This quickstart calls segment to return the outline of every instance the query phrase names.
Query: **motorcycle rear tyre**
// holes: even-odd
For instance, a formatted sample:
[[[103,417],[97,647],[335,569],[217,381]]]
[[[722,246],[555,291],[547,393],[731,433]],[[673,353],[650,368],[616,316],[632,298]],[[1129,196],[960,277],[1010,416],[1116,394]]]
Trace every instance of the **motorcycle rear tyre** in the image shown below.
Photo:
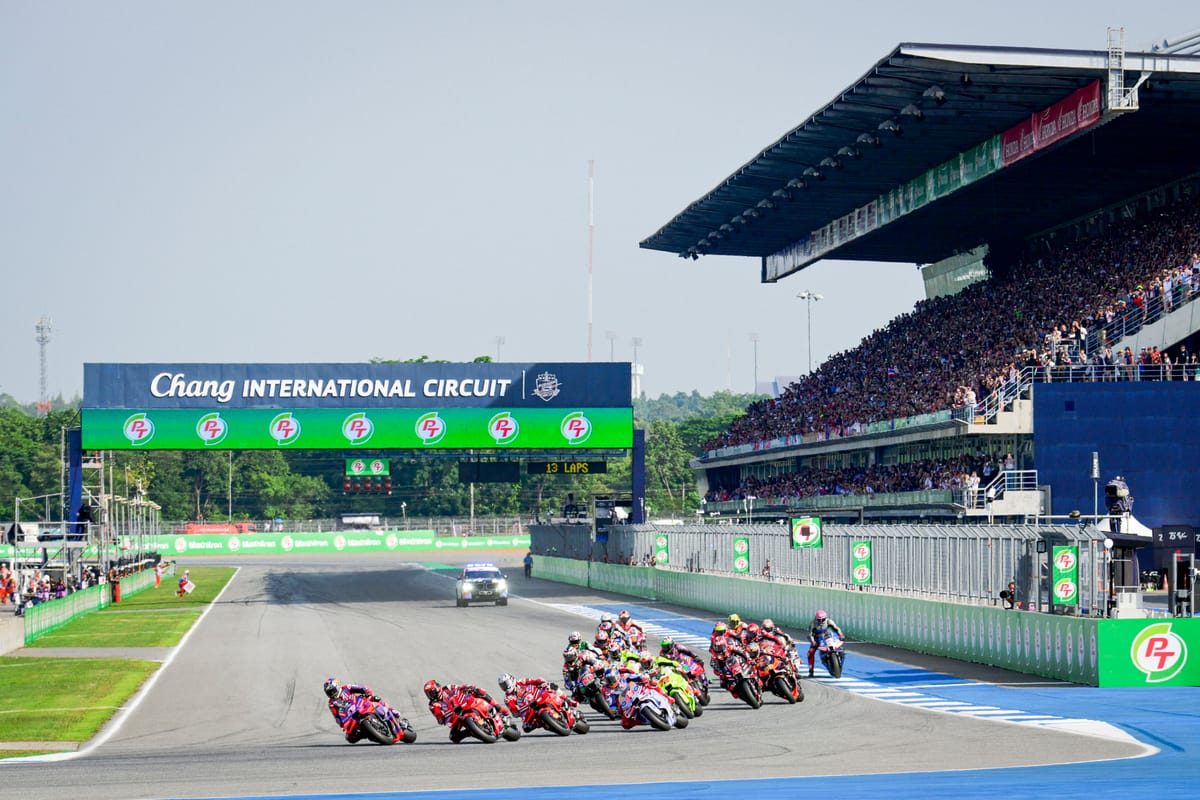
[[[562,718],[552,711],[546,710],[539,715],[542,726],[557,735],[562,736],[569,736],[570,730]]]
[[[793,696],[789,680],[783,676],[778,676],[773,680],[772,689],[775,694],[791,704],[797,703],[797,698]]]
[[[762,703],[761,693],[757,689],[746,677],[738,680],[737,691],[738,696],[752,708],[757,709],[761,707]]]
[[[647,707],[640,710],[640,713],[650,726],[659,731],[666,731],[670,730],[670,725],[666,720],[656,709]]]
[[[599,713],[611,720],[617,719],[617,713],[608,706],[600,696],[593,696],[589,701],[590,706]]]
[[[463,722],[463,726],[471,736],[485,743],[490,744],[496,742],[497,737],[488,731],[485,731],[478,721],[472,717],[466,717]]]

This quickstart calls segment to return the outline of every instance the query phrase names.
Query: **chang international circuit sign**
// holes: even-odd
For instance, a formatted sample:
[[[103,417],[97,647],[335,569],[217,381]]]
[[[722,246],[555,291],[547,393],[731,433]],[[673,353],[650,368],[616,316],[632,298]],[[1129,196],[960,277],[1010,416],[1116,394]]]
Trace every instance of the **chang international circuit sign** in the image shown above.
[[[629,364],[620,363],[451,364],[86,364],[84,369],[83,442],[84,449],[348,449],[365,446],[376,449],[626,449],[632,447],[632,417]]]

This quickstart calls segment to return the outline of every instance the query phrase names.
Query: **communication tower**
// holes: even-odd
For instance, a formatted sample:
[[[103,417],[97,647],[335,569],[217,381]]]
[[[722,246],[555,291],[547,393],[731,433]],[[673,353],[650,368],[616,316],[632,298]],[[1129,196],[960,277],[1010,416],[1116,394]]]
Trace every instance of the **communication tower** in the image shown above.
[[[36,407],[38,414],[43,415],[48,413],[51,407],[47,385],[47,347],[51,340],[52,324],[49,316],[43,315],[38,321],[35,327],[36,331],[35,339],[39,346],[40,375],[39,384],[39,394]]]

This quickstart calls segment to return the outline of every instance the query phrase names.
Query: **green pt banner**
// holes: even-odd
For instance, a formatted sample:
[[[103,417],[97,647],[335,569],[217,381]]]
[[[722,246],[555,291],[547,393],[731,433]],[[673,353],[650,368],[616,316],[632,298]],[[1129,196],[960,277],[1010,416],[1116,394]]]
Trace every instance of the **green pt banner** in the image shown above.
[[[816,517],[791,518],[791,536],[793,549],[806,548],[821,548],[823,543],[821,519]]]
[[[669,542],[667,534],[660,533],[655,536],[654,555],[656,565],[665,565],[669,563]]]
[[[861,540],[851,542],[851,580],[854,585],[871,585],[873,580],[872,550],[870,541]]]
[[[1102,620],[1099,626],[1099,685],[1103,687],[1114,686],[1200,686],[1200,619],[1184,618],[1156,619]]]
[[[1061,605],[1077,605],[1079,601],[1079,592],[1078,569],[1079,559],[1077,546],[1053,546],[1052,551],[1052,578],[1051,583],[1053,598],[1053,603]]]
[[[588,408],[567,410],[550,408],[519,408],[507,411],[488,408],[411,409],[378,408],[365,411],[330,408],[282,409],[224,409],[220,411],[176,409],[145,410],[83,408],[82,413],[82,445],[85,450],[293,449],[344,449],[366,446],[375,449],[469,449],[474,448],[561,449],[584,446],[589,449],[627,449],[632,447],[632,408]]]
[[[749,573],[749,537],[745,536],[735,536],[733,539],[733,572],[736,574],[745,574]]]
[[[201,535],[147,536],[142,539],[142,549],[161,553],[166,556],[201,555],[231,555],[384,552],[525,548],[531,544],[529,534],[505,536],[437,536],[431,530],[396,530],[379,532],[367,531],[337,531],[325,533],[300,533],[220,535]]]

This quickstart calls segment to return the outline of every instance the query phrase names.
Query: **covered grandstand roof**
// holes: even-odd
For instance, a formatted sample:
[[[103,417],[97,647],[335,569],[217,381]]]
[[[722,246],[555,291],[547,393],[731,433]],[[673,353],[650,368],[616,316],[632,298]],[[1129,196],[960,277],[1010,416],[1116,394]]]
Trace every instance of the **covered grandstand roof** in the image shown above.
[[[820,110],[755,157],[641,243],[643,248],[674,252],[682,256],[723,255],[767,257],[1007,129],[1098,79],[1104,88],[1109,67],[1108,52],[902,43]],[[1200,170],[1200,57],[1129,52],[1123,56],[1127,87],[1150,72],[1140,91],[1140,110],[1103,116],[1102,123],[820,254],[821,258],[928,263],[984,243],[1023,238]],[[802,261],[774,278],[806,266]]]

